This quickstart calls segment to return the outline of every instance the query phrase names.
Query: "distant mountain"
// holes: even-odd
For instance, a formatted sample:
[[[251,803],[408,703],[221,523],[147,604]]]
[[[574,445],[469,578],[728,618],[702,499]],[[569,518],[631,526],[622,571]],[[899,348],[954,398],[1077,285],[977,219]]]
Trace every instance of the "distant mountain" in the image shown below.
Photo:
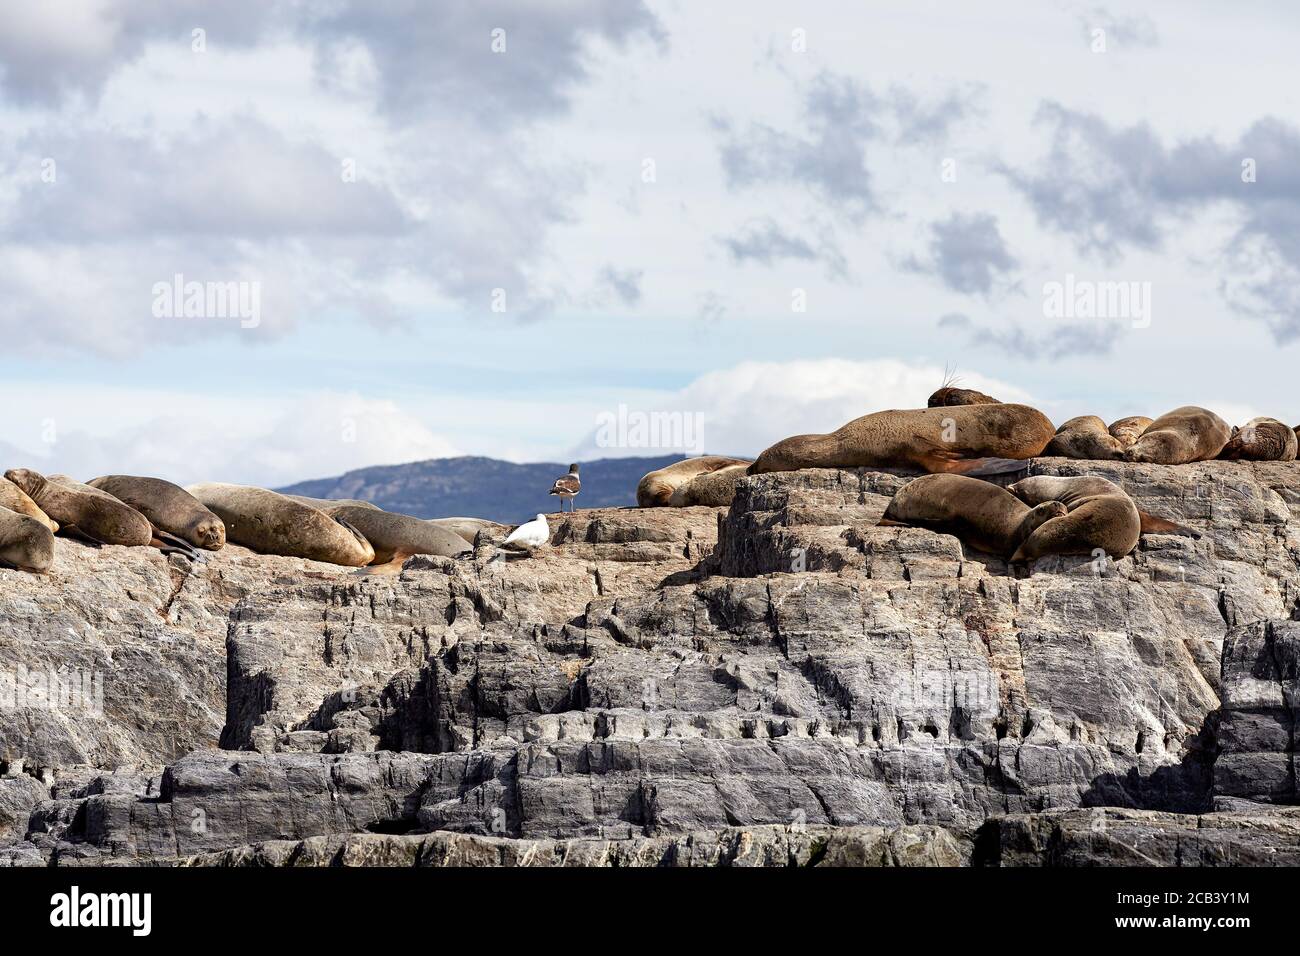
[[[518,464],[490,458],[468,456],[362,468],[337,477],[303,481],[278,490],[284,493],[323,498],[355,498],[370,501],[382,508],[421,517],[474,516],[510,523],[522,522],[540,512],[554,512],[560,500],[547,494],[555,478],[567,472],[568,463]],[[582,490],[575,503],[578,508],[634,505],[637,482],[646,473],[683,458],[682,454],[669,456],[601,459],[581,463]]]

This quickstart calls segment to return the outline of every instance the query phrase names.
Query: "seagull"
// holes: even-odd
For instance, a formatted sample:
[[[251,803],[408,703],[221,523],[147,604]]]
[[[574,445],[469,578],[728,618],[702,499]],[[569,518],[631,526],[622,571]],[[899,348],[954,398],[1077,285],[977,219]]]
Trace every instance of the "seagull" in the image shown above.
[[[539,513],[534,520],[524,523],[510,533],[491,560],[495,561],[501,558],[505,549],[531,551],[548,543],[550,539],[550,529],[544,514]]]
[[[579,477],[579,465],[575,463],[570,465],[568,474],[556,479],[552,488],[548,494],[560,497],[560,511],[563,512],[563,503],[565,499],[571,500],[580,493],[581,483]]]

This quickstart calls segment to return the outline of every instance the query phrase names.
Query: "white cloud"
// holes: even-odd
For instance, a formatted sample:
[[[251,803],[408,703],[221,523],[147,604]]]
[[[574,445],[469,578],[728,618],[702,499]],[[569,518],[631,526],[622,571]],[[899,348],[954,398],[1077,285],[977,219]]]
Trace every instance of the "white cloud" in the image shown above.
[[[207,480],[277,486],[308,478],[330,476],[359,467],[457,455],[459,450],[395,403],[344,392],[319,392],[279,406],[270,416],[255,399],[225,403],[186,396],[126,392],[116,396],[125,424],[108,433],[59,428],[61,421],[77,422],[72,395],[63,396],[64,408],[53,407],[45,420],[54,426],[54,442],[24,441],[21,448],[0,444],[7,457],[4,468],[26,465],[48,472],[64,472],[83,480],[110,473],[153,475],[184,484]],[[168,408],[169,414],[149,416],[142,402],[155,409]],[[70,413],[60,420],[59,410]]]

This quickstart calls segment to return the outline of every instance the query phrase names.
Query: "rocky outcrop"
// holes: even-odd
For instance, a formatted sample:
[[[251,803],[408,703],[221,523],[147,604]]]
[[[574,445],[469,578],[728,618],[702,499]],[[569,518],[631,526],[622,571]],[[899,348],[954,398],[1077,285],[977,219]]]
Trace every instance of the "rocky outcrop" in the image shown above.
[[[1223,696],[1218,728],[1219,755],[1215,765],[1214,792],[1218,797],[1241,798],[1268,803],[1298,803],[1294,763],[1296,715],[1300,705],[1300,622],[1267,620],[1235,628],[1229,633],[1223,652]]]
[[[501,556],[493,531],[480,534],[471,558],[414,557],[393,577],[226,549],[199,566],[143,549],[61,547],[53,577],[5,573],[0,585],[0,668],[88,670],[103,676],[103,713],[76,719],[33,698],[0,715],[0,739],[11,776],[0,780],[0,860],[13,863],[162,862],[233,865],[352,863],[543,865],[1032,864],[1124,861],[1124,845],[1154,862],[1290,861],[1296,852],[1292,750],[1295,612],[1300,556],[1294,507],[1300,500],[1300,465],[1217,461],[1177,467],[1040,459],[1027,464],[1034,474],[1100,474],[1122,485],[1145,511],[1194,527],[1200,539],[1152,534],[1122,561],[1051,557],[1021,569],[928,530],[876,526],[905,473],[816,470],[744,478],[731,508],[583,510],[552,519],[552,544],[533,557]]]

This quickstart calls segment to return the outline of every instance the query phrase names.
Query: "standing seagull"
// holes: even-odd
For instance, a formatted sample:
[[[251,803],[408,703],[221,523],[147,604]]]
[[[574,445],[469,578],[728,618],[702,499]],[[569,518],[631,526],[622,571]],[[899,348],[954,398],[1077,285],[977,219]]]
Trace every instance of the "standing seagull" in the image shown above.
[[[579,477],[579,464],[570,464],[569,474],[556,479],[552,488],[548,494],[560,497],[561,506],[559,510],[563,513],[563,503],[565,499],[571,500],[580,493],[581,483]],[[571,512],[573,507],[571,503]]]

